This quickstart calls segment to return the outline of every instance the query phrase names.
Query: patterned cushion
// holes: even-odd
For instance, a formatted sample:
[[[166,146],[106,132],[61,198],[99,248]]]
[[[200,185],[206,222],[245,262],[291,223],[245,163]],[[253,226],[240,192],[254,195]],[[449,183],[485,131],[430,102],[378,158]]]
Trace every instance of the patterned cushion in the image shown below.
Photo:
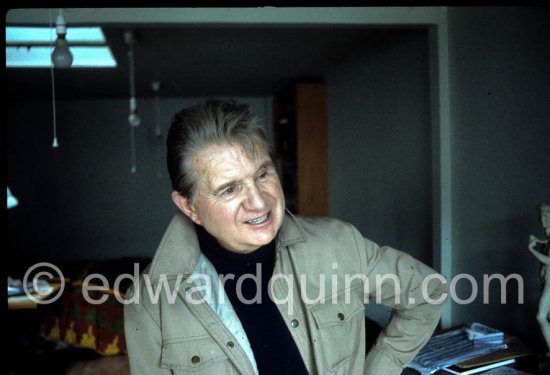
[[[96,262],[84,262],[72,265],[66,270],[62,269],[62,273],[71,275],[74,279],[68,281],[61,297],[54,303],[40,306],[40,335],[45,338],[59,342],[64,345],[88,348],[92,349],[104,356],[110,356],[127,353],[123,327],[123,304],[119,301],[120,297],[124,298],[124,293],[131,282],[130,277],[120,278],[121,282],[117,291],[113,289],[116,279],[121,275],[128,274],[133,275],[137,263],[139,271],[144,269],[151,259],[132,259],[124,258],[110,261]],[[110,288],[106,290],[93,290],[87,289],[88,299],[84,296],[83,282],[87,275],[98,274],[103,276]],[[99,278],[95,277],[89,282],[98,282]],[[119,298],[115,298],[115,292],[119,293]]]

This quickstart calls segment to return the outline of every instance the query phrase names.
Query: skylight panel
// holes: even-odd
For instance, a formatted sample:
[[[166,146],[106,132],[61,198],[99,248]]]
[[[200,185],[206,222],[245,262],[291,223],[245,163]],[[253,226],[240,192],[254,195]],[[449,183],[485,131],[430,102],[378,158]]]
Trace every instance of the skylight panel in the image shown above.
[[[42,68],[51,66],[51,53],[52,49],[48,46],[35,46],[30,48],[24,47],[6,47],[6,67],[19,68]],[[82,46],[74,47],[70,47],[74,59],[71,68],[84,68],[88,67],[105,68],[115,68],[117,64],[108,46]]]
[[[57,36],[55,28],[43,27],[6,27],[6,68],[42,68],[51,67],[51,53]],[[66,39],[69,43],[69,47],[74,59],[71,68],[84,68],[88,67],[103,68],[116,68],[117,63],[110,49],[106,44],[106,39],[101,27],[68,27]]]
[[[6,27],[6,44],[38,44],[54,42],[56,38],[56,32],[55,28],[43,27]],[[67,33],[66,38],[69,43],[94,43],[105,44],[106,40],[102,30],[100,27],[67,27]]]

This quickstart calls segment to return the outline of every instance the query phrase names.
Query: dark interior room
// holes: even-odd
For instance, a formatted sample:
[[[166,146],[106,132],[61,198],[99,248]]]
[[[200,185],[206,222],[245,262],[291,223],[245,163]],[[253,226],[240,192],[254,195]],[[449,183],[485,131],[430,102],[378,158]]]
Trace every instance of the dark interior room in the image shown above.
[[[11,283],[24,286],[31,271],[44,270],[50,293],[60,292],[55,303],[28,300],[24,294],[8,296],[9,374],[28,374],[42,368],[58,374],[129,374],[120,295],[150,262],[167,226],[178,210],[171,198],[172,189],[166,165],[166,136],[174,113],[205,98],[233,98],[248,104],[264,125],[284,191],[288,210],[298,215],[329,216],[351,223],[369,240],[405,251],[447,277],[450,295],[437,330],[482,324],[504,333],[513,345],[520,343],[519,368],[534,375],[550,369],[547,344],[537,318],[545,264],[529,251],[530,236],[549,242],[538,207],[550,203],[550,15],[547,7],[418,7],[101,8],[9,9],[6,14],[5,126],[7,159],[8,223],[5,270]],[[50,57],[60,16],[66,23],[67,40],[74,57],[71,67],[53,67]],[[365,305],[365,316],[382,328],[393,314],[389,308],[372,302]],[[91,67],[77,51],[106,46],[111,62]],[[12,29],[46,27],[47,39],[28,41],[10,40]],[[73,41],[70,34],[83,27],[97,27],[105,37],[98,41]],[[92,292],[92,297],[106,302],[94,305],[82,300],[82,285],[88,281],[106,288]],[[46,51],[46,61],[22,65],[40,46]]]

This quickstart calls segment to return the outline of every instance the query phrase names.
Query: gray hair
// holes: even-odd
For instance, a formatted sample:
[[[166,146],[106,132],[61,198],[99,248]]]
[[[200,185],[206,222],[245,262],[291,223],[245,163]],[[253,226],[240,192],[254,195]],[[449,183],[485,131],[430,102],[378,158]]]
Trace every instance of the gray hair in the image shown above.
[[[167,165],[173,190],[189,200],[194,205],[200,181],[200,177],[192,159],[203,149],[208,146],[223,144],[232,144],[240,147],[252,158],[256,153],[258,147],[268,153],[270,150],[264,129],[261,125],[258,118],[252,114],[248,105],[239,103],[234,100],[209,99],[203,102],[182,110],[173,116],[167,138]]]

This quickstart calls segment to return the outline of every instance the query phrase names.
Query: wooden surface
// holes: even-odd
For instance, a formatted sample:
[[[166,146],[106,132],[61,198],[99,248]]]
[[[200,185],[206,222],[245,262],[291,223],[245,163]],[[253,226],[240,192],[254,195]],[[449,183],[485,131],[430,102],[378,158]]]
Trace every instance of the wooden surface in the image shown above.
[[[315,216],[327,216],[329,212],[328,193],[328,134],[326,102],[326,88],[324,84],[297,84],[295,96],[296,114],[297,154],[297,206],[299,214]]]

